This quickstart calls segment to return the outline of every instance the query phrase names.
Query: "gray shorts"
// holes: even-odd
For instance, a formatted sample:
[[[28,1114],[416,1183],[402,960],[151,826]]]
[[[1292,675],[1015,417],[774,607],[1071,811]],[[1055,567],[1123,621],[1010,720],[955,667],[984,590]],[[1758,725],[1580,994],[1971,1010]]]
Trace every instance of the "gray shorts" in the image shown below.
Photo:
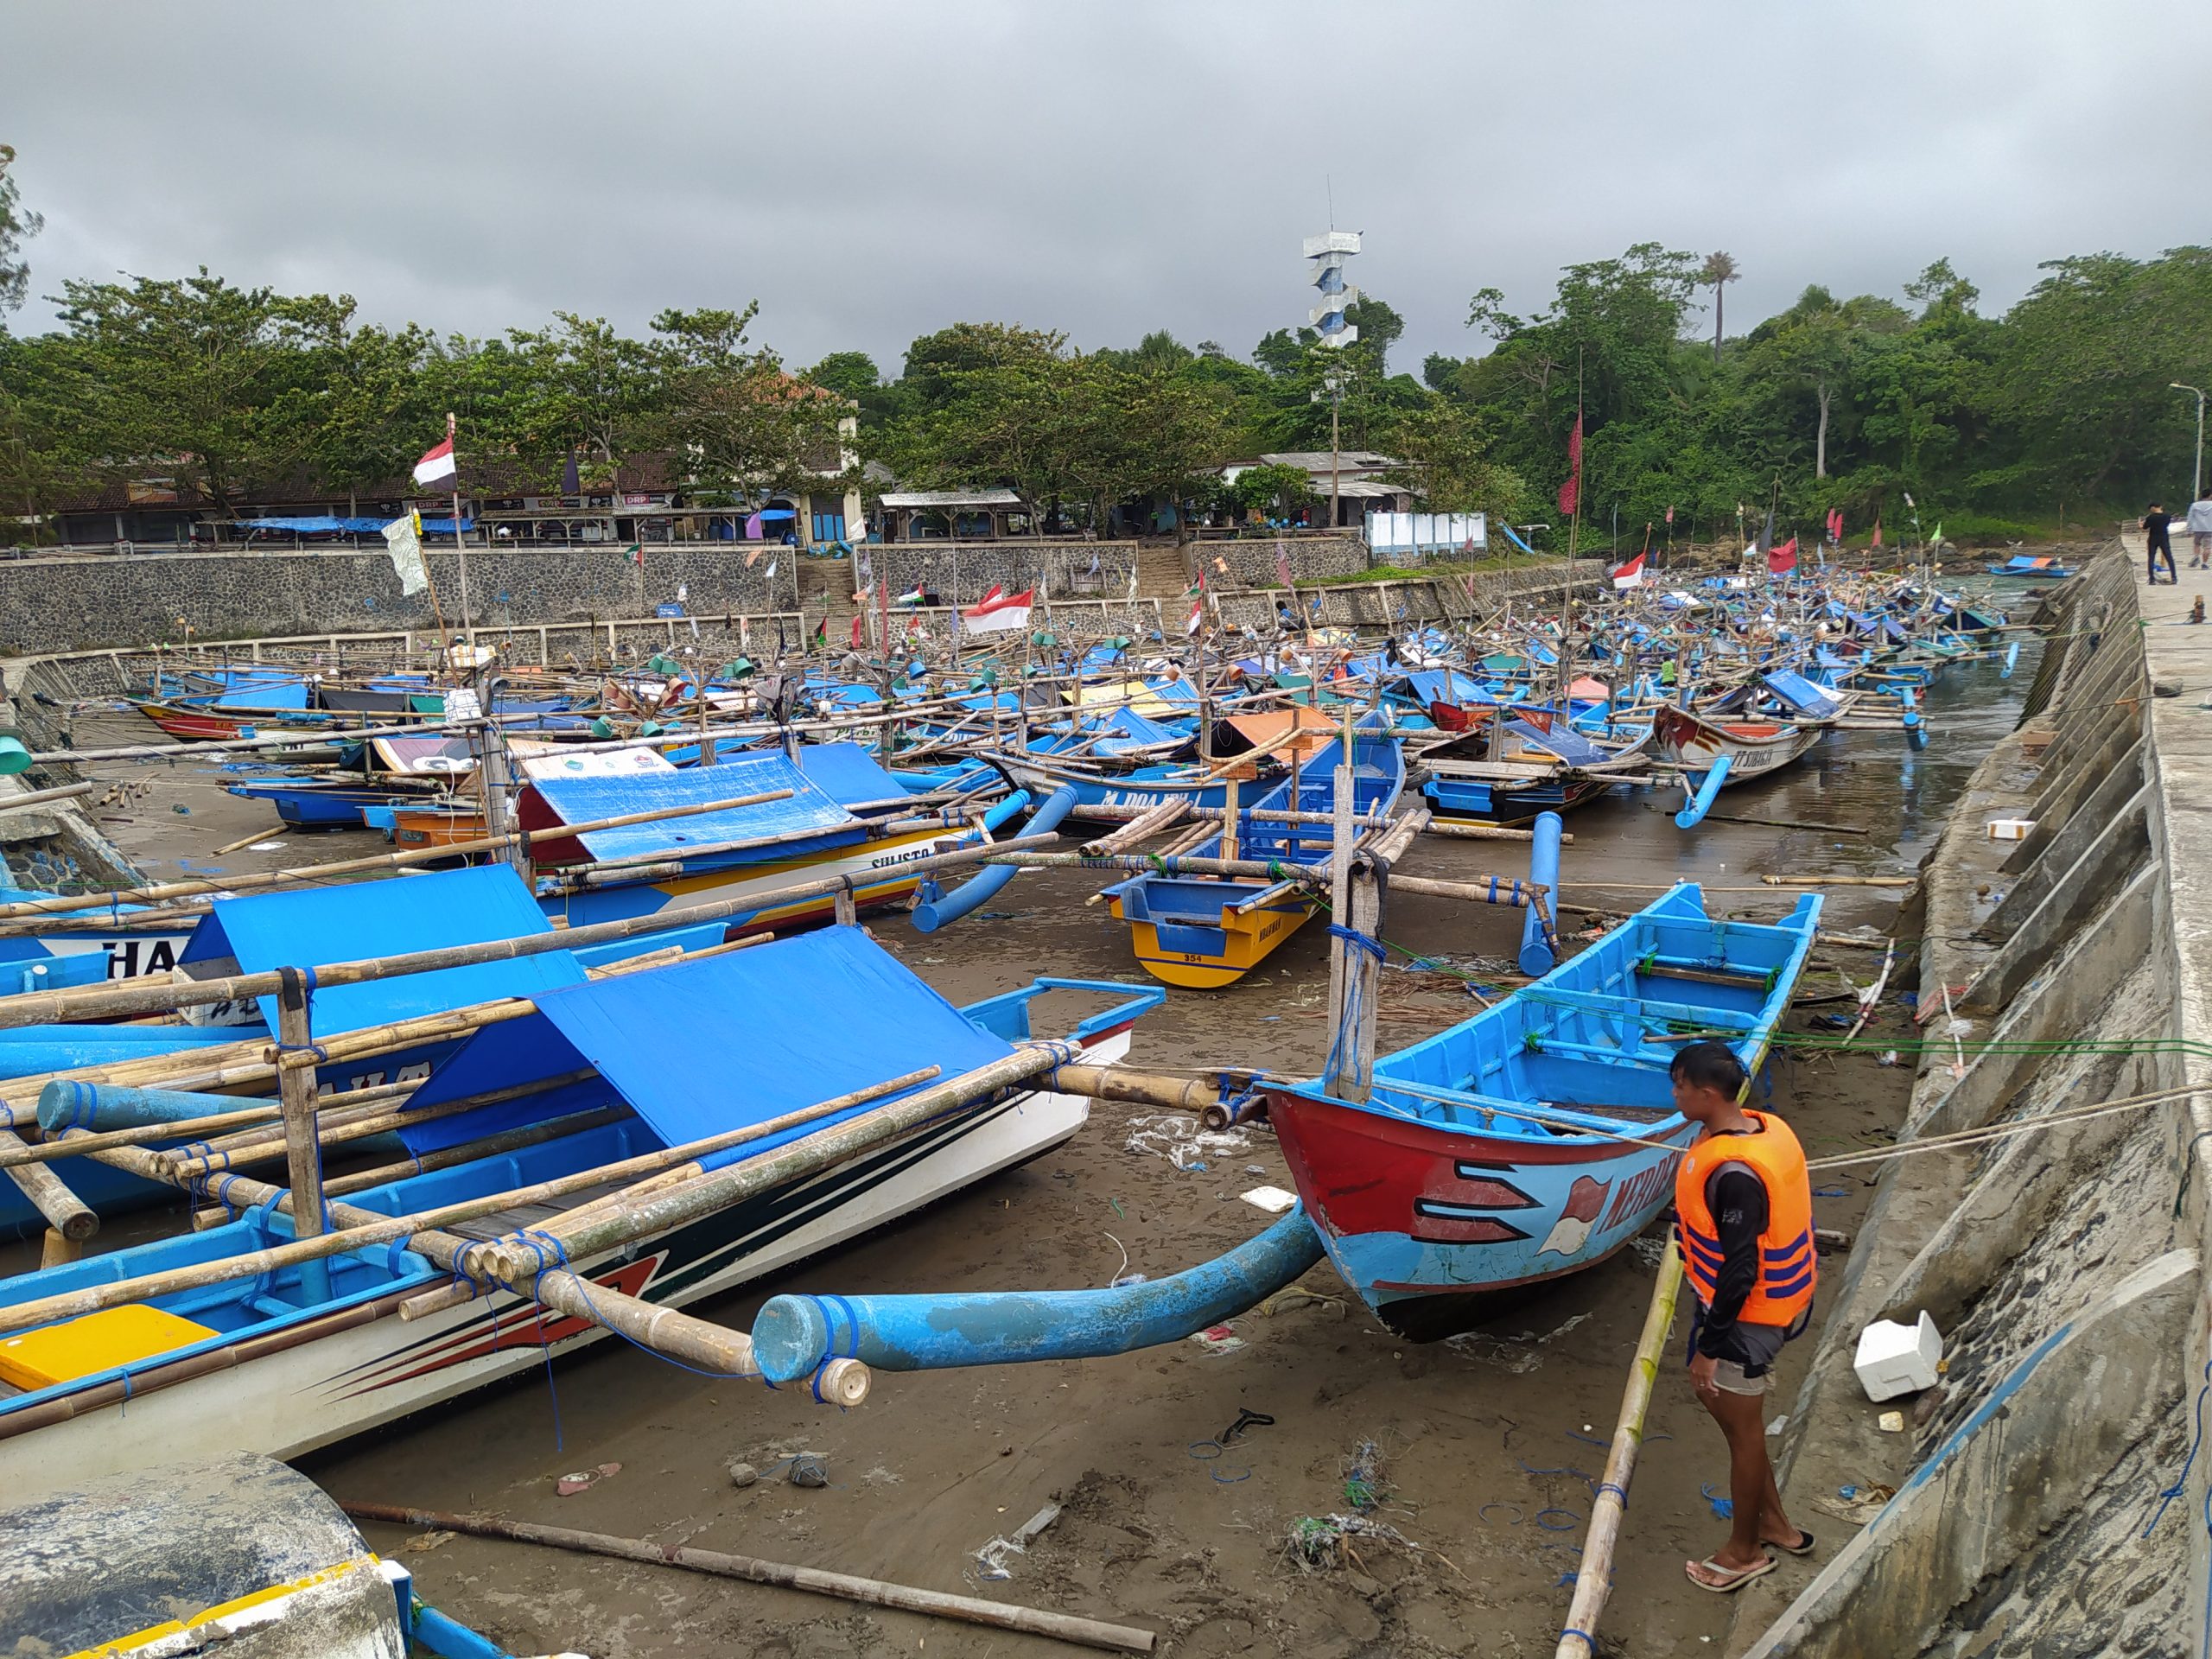
[[[1772,1367],[1789,1333],[1787,1327],[1739,1322],[1734,1327],[1736,1342],[1745,1358],[1722,1358],[1716,1361],[1714,1381],[1717,1388],[1732,1394],[1756,1396],[1770,1392],[1773,1383]]]

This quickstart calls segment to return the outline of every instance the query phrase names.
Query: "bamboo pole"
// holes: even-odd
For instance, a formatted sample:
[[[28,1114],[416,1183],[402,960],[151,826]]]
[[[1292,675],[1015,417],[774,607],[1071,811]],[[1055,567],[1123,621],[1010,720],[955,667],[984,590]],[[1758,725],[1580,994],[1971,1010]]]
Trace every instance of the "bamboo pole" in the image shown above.
[[[1044,1610],[924,1589],[812,1567],[782,1564],[751,1557],[539,1524],[397,1506],[357,1503],[340,1505],[356,1520],[467,1534],[626,1560],[817,1594],[1056,1639],[1098,1649],[1150,1655],[1158,1641],[1153,1631]]]
[[[1452,838],[1510,841],[1526,842],[1533,841],[1533,831],[1479,823],[1439,817],[1432,821],[1426,833]],[[1560,836],[1562,844],[1573,844],[1575,837],[1570,831]]]
[[[931,1066],[757,1124],[652,1154],[395,1217],[352,1206],[331,1206],[336,1230],[288,1243],[0,1307],[0,1331],[22,1329],[121,1305],[259,1274],[334,1254],[406,1239],[427,1254],[447,1226],[509,1209],[540,1204],[632,1174],[643,1174],[773,1135],[938,1075]],[[154,1181],[188,1188],[194,1184],[152,1154],[127,1149],[96,1154],[100,1160]],[[227,1187],[226,1201],[244,1208],[276,1198],[278,1210],[289,1212],[289,1195],[281,1188],[239,1176]],[[534,1255],[523,1276],[525,1282],[541,1269]],[[454,1252],[473,1242],[452,1238]]]
[[[620,1106],[590,1109],[537,1122],[327,1180],[322,1185],[326,1196],[340,1196],[579,1134],[630,1116],[630,1108]]]
[[[19,810],[83,797],[107,785],[99,780],[89,781],[30,791],[16,796],[0,798],[0,812]]]
[[[845,885],[846,877],[832,876],[798,882],[779,889],[607,922],[499,940],[314,966],[319,986],[327,988],[582,947],[679,927],[691,927],[810,898],[830,897]],[[0,1027],[168,1011],[184,1007],[250,999],[275,993],[277,976],[271,972],[141,986],[126,983],[0,997]],[[897,874],[920,874],[1058,843],[1058,834],[1045,833],[957,849],[899,863]]]
[[[1643,1440],[1644,1420],[1654,1389],[1659,1361],[1672,1327],[1683,1272],[1677,1248],[1670,1237],[1659,1268],[1645,1321],[1624,1389],[1621,1409],[1604,1473],[1592,1507],[1585,1547],[1577,1564],[1573,1593],[1566,1624],[1556,1648],[1555,1659],[1594,1659],[1597,1624],[1610,1590],[1613,1560],[1628,1490]]]
[[[92,1237],[99,1230],[99,1217],[77,1194],[41,1163],[16,1159],[16,1154],[29,1150],[13,1129],[0,1129],[0,1156],[11,1160],[4,1173],[45,1222],[49,1230],[73,1244]]]
[[[286,1052],[314,1053],[306,980],[296,969],[281,969],[278,1001],[278,1082],[295,1236],[304,1240],[328,1231],[317,1134],[315,1075],[312,1070],[283,1065]],[[327,1261],[321,1258],[302,1265],[302,1292],[311,1301],[327,1301],[331,1287]]]
[[[137,888],[0,905],[0,923],[48,918],[67,912],[159,901],[176,897],[219,892],[227,895],[260,890],[289,882],[323,884],[334,877],[378,869],[404,868],[424,862],[496,849],[518,842],[526,846],[543,841],[570,838],[608,830],[728,810],[790,798],[794,791],[779,789],[709,803],[698,803],[531,831],[511,831],[414,851],[379,855],[257,874],[162,883]]]
[[[0,1169],[22,1164],[41,1163],[119,1147],[140,1146],[150,1140],[200,1140],[211,1133],[266,1125],[281,1117],[281,1105],[276,1101],[253,1101],[233,1110],[201,1116],[89,1133],[65,1145],[56,1140],[21,1146],[19,1150],[0,1153]],[[409,1095],[420,1086],[420,1080],[323,1095],[316,1102],[320,1120],[326,1127],[355,1115],[356,1109],[372,1109],[377,1103]],[[230,1135],[206,1142],[211,1150],[224,1150]]]
[[[558,1238],[572,1259],[584,1259],[680,1227],[855,1154],[999,1089],[1027,1081],[1058,1064],[1061,1049],[1048,1045],[1020,1048],[1011,1054],[833,1126],[815,1131],[770,1153],[706,1173],[683,1185],[648,1195],[633,1204],[599,1212],[569,1226],[563,1217],[551,1218],[537,1230]],[[472,1253],[467,1268],[510,1283],[530,1272],[537,1255],[528,1249],[497,1240]],[[691,1156],[704,1156],[704,1148],[695,1148]]]

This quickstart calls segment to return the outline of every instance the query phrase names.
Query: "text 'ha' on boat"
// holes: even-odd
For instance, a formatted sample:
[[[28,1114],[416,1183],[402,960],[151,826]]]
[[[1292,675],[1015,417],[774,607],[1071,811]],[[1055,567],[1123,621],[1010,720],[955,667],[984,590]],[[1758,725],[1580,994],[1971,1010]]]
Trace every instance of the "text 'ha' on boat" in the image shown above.
[[[1215,989],[1234,982],[1299,931],[1319,906],[1309,880],[1312,867],[1328,857],[1344,747],[1340,737],[1317,749],[1311,758],[1237,813],[1241,822],[1191,849],[1192,859],[1261,861],[1281,868],[1283,874],[1253,876],[1178,873],[1173,855],[1162,856],[1162,867],[1113,884],[1103,893],[1111,916],[1129,925],[1134,954],[1147,973],[1173,986]],[[1403,787],[1404,763],[1397,739],[1354,736],[1351,767],[1354,820],[1362,826],[1389,816]],[[1283,822],[1268,814],[1295,814],[1313,818],[1313,823]]]
[[[1685,1040],[1722,1039],[1756,1077],[1810,949],[1821,901],[1808,894],[1777,925],[1711,918],[1695,884],[1681,885],[1560,967],[1459,1025],[1375,1062],[1371,1092],[1363,1102],[1332,1096],[1320,1083],[1267,1085],[1264,1097],[1306,1211],[1341,1277],[1395,1330],[1422,1338],[1466,1328],[1491,1294],[1582,1270],[1622,1248],[1671,1202],[1674,1165],[1697,1130],[1674,1109],[1669,1067]]]

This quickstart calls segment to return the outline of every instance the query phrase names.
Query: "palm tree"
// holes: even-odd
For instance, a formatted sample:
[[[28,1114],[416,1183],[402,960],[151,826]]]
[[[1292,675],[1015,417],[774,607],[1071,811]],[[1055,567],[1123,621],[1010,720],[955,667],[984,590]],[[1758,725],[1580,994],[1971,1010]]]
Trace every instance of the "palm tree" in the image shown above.
[[[1725,251],[1715,251],[1707,257],[1697,276],[1699,285],[1713,287],[1715,298],[1715,329],[1713,343],[1713,353],[1716,365],[1720,361],[1723,334],[1723,285],[1738,279],[1740,272],[1733,256]]]

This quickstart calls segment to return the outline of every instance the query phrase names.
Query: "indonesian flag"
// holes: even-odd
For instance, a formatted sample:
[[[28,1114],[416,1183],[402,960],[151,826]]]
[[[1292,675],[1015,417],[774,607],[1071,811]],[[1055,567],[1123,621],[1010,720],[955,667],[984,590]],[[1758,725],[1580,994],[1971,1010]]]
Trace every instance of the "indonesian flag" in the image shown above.
[[[1833,543],[1840,545],[1843,538],[1844,524],[1844,516],[1842,511],[1839,508],[1831,510],[1828,515],[1828,539]]]
[[[976,605],[961,613],[964,632],[971,633],[1024,630],[1028,625],[1033,588],[1017,594],[1005,594],[996,587]]]
[[[1611,572],[1612,584],[1616,591],[1641,586],[1644,579],[1645,552],[1639,553]]]
[[[413,467],[413,477],[416,484],[426,486],[440,481],[453,479],[456,471],[453,440],[450,436],[424,454]]]
[[[1768,568],[1771,575],[1785,575],[1794,571],[1797,563],[1796,539],[1794,535],[1787,543],[1769,549],[1767,555]]]

